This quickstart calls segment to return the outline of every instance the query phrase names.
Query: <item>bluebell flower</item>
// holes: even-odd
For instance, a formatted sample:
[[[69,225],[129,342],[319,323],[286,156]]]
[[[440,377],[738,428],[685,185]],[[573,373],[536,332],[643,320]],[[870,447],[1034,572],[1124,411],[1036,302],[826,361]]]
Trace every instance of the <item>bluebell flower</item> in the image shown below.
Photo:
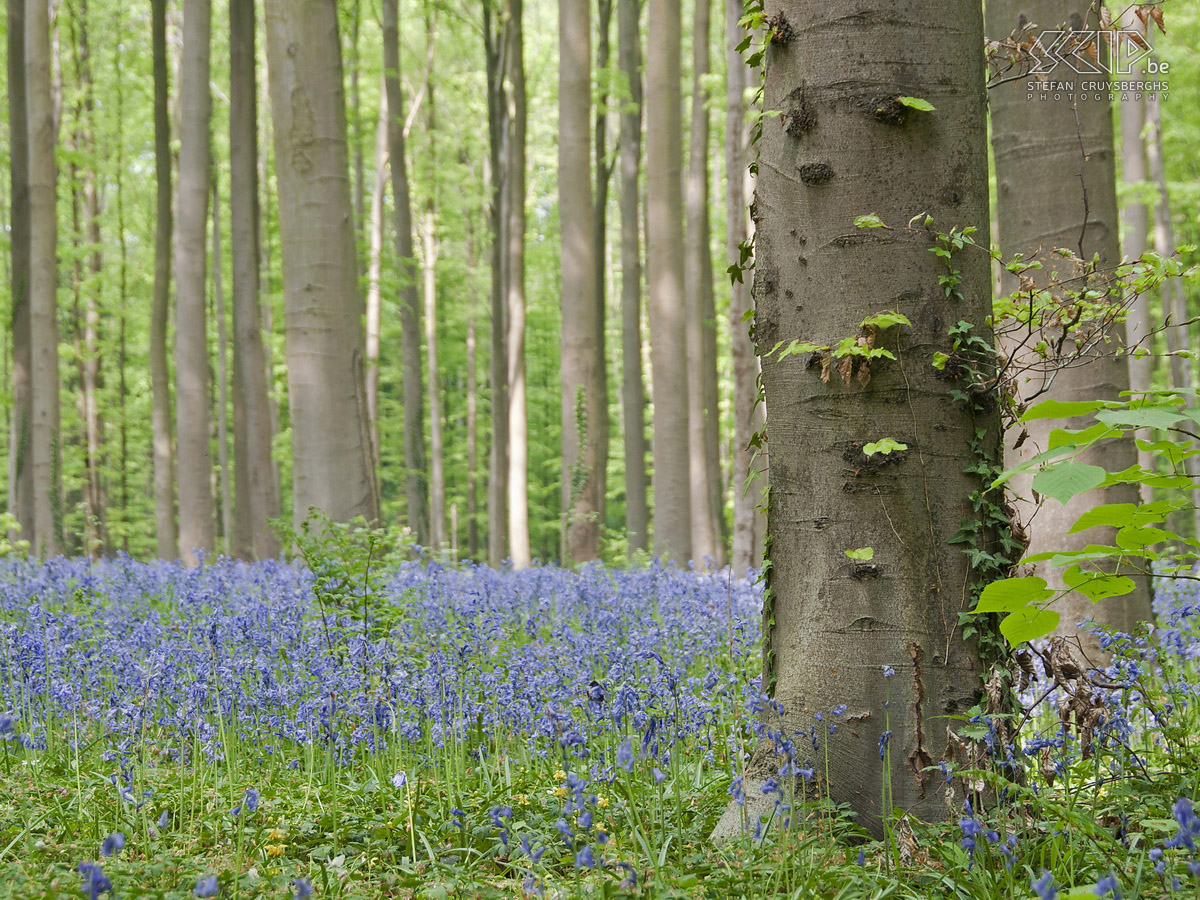
[[[1098,896],[1103,897],[1112,894],[1115,900],[1120,900],[1121,896],[1118,881],[1114,873],[1110,873],[1109,875],[1099,880],[1096,885],[1095,892]]]
[[[97,900],[100,894],[112,891],[112,884],[109,878],[103,874],[100,864],[95,862],[83,862],[78,866],[78,870],[83,880],[82,886],[87,895],[89,900]]]
[[[157,824],[159,829],[162,830],[167,828],[170,820],[170,814],[168,810],[163,810],[158,820]]]
[[[658,768],[654,767],[652,770],[653,781],[657,784],[661,784],[668,776]]]
[[[883,665],[882,668],[883,674],[885,678],[892,678],[895,674],[895,669],[890,665]]]
[[[102,843],[100,850],[101,857],[111,857],[122,850],[125,846],[126,840],[124,833],[119,831],[113,833],[106,837]]]
[[[1031,889],[1040,900],[1054,900],[1058,895],[1058,890],[1054,883],[1053,877],[1049,870],[1043,870],[1041,877],[1035,880],[1031,881]]]
[[[578,869],[589,868],[595,868],[596,864],[594,853],[590,844],[586,844],[576,853],[575,860],[575,867]]]
[[[294,891],[294,900],[307,900],[313,895],[313,888],[310,882],[303,878],[298,878],[292,884]]]
[[[201,876],[197,881],[193,892],[196,897],[208,898],[217,896],[219,889],[218,879],[216,875],[209,875],[205,876]]]
[[[402,789],[407,783],[407,776],[404,771],[400,771],[392,776],[391,781],[393,785],[396,789]]]
[[[260,795],[258,790],[252,788],[247,790],[244,796],[244,802],[246,809],[250,812],[255,812],[258,807]]]
[[[1173,806],[1173,814],[1178,826],[1178,832],[1175,837],[1166,842],[1167,847],[1182,847],[1192,850],[1196,850],[1196,841],[1200,836],[1200,819],[1195,814],[1192,801],[1188,798],[1180,797]]]
[[[879,755],[881,760],[885,759],[886,754],[892,734],[892,730],[887,730],[880,736],[879,743]]]
[[[626,771],[632,773],[634,766],[634,756],[630,742],[627,738],[618,749],[617,754],[617,765]]]

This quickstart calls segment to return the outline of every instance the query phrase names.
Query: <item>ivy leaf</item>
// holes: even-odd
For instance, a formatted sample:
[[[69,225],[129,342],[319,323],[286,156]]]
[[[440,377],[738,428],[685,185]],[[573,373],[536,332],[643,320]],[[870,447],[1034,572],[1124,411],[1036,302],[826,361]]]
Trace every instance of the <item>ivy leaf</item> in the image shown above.
[[[1070,418],[1093,412],[1104,407],[1104,401],[1097,400],[1091,401],[1061,401],[1050,399],[1038,403],[1024,414],[1019,421],[1024,422],[1046,418]]]
[[[934,111],[935,107],[928,101],[923,99],[909,96],[898,96],[896,101],[905,106],[916,110],[925,112]]]
[[[895,440],[889,437],[885,437],[878,441],[866,443],[862,449],[863,454],[868,457],[878,454],[887,455],[897,451],[908,450],[908,445]]]
[[[1011,645],[1017,645],[1052,633],[1059,623],[1061,616],[1057,611],[1040,609],[1035,607],[1026,607],[1012,612],[1001,621],[1000,628],[1001,632]]]
[[[936,351],[933,356],[931,366],[939,371],[943,371],[950,358],[948,354],[940,351]]]
[[[911,327],[911,322],[907,317],[900,313],[893,310],[887,310],[864,319],[861,324],[861,327],[866,328],[873,327],[882,330],[889,328],[895,325],[903,325]]]
[[[1104,484],[1108,474],[1103,468],[1073,461],[1067,460],[1042,470],[1033,480],[1032,487],[1037,492],[1065,504],[1073,497]]]
[[[1001,579],[988,584],[982,591],[975,611],[979,613],[996,612],[1011,612],[1050,599],[1054,592],[1047,586],[1047,582],[1041,577],[1031,576],[1026,577]]]
[[[1099,505],[1081,515],[1067,533],[1072,534],[1095,527],[1106,526],[1121,528],[1133,522],[1138,506],[1132,503],[1116,503]]]
[[[844,551],[845,555],[849,558],[853,560],[869,561],[873,559],[875,549],[868,547]]]
[[[1086,572],[1077,565],[1073,565],[1062,572],[1063,582],[1069,587],[1086,596],[1094,602],[1111,597],[1126,595],[1134,591],[1136,586],[1133,580],[1128,577],[1099,572]]]

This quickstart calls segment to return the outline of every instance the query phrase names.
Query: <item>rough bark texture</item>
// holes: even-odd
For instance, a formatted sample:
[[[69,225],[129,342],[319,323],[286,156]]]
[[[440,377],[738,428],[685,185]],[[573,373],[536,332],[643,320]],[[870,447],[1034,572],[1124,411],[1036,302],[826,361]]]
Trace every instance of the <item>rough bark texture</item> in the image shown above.
[[[685,196],[687,226],[684,264],[687,311],[686,342],[688,365],[688,442],[692,553],[698,564],[710,559],[718,568],[724,565],[721,489],[717,441],[715,311],[708,205],[708,150],[710,130],[704,83],[710,68],[709,44],[711,0],[695,0],[692,35],[693,59],[689,155]]]
[[[56,129],[55,107],[51,88],[50,0],[31,0],[25,11],[25,77],[28,142],[30,214],[30,247],[29,304],[31,356],[30,381],[31,458],[33,499],[33,529],[31,546],[34,552],[47,557],[58,553],[61,545],[61,504],[56,459],[59,452],[59,420],[58,333],[56,317],[57,255],[56,190],[57,174],[55,160]]]
[[[753,436],[762,427],[763,407],[758,401],[759,364],[751,339],[747,315],[752,308],[749,281],[731,281],[730,319],[730,342],[733,367],[733,408],[732,489],[733,521],[731,561],[735,573],[743,574],[759,563],[758,548],[762,539],[764,520],[759,509],[765,471],[751,443]],[[740,0],[726,0],[727,69],[725,155],[726,179],[726,248],[728,265],[740,264],[740,245],[750,237],[748,216],[749,194],[749,132],[746,113],[746,96],[751,74],[737,48],[746,33],[739,23],[745,8]]]
[[[531,563],[528,500],[528,453],[525,346],[526,316],[525,307],[526,91],[524,62],[523,7],[521,0],[509,0],[505,33],[506,121],[507,147],[504,157],[503,191],[507,195],[502,207],[505,220],[503,235],[505,259],[502,267],[505,289],[505,348],[508,360],[505,386],[507,406],[506,436],[508,469],[505,484],[507,491],[507,530],[509,557],[517,569]]]
[[[380,95],[380,112],[377,125],[374,158],[374,177],[369,215],[368,287],[366,311],[366,394],[374,463],[377,468],[380,464],[379,397],[381,315],[381,282],[384,235],[384,210],[388,173],[388,121],[385,89]]]
[[[1067,248],[1088,261],[1097,253],[1103,266],[1120,261],[1111,109],[1108,102],[1028,99],[1023,80],[994,87],[989,95],[998,197],[998,244],[1007,258],[1017,253],[1046,260],[1045,269],[1029,274],[1045,283],[1054,273],[1071,274],[1067,268],[1055,261],[1054,249]],[[1138,502],[1137,486],[1123,484],[1079,494],[1065,505],[1046,497],[1038,507],[1032,501],[1031,477],[1013,480],[1016,511],[1030,536],[1030,554],[1059,549],[1080,549],[1087,544],[1107,542],[1099,530],[1067,535],[1078,516],[1098,503]],[[1130,386],[1128,365],[1106,347],[1085,364],[1058,371],[1047,395],[1061,401],[1115,399]],[[1150,617],[1150,593],[1143,579],[1135,593],[1098,604],[1075,592],[1057,601],[1055,608],[1061,613],[1060,634],[1076,635],[1078,621],[1088,618],[1125,630]],[[1087,19],[1090,6],[1077,0],[1032,3],[1028,0],[992,0],[987,9],[989,38],[1001,40],[1027,21],[1049,28]],[[1061,420],[1043,419],[1025,425],[1028,435],[1019,450],[1008,449],[1009,464],[1046,450],[1051,429],[1083,426],[1083,420],[1066,425]],[[1136,447],[1131,442],[1108,442],[1078,458],[1116,472],[1136,463]],[[1042,565],[1037,571],[1054,586],[1061,586],[1061,570]],[[1022,397],[1045,387],[1040,376],[1018,385]],[[1017,289],[1014,275],[1003,273],[1002,290],[1008,293]],[[1085,641],[1086,649],[1096,649],[1094,640]]]
[[[346,115],[335,3],[330,0],[267,0],[266,12],[270,91],[273,114],[284,275],[289,398],[292,425],[293,517],[298,525],[314,505],[339,522],[361,515],[372,521],[378,519],[378,493],[371,459],[362,352],[363,341],[346,138]]]
[[[647,56],[647,257],[653,405],[653,464],[655,552],[661,556],[684,564],[692,558],[688,440],[688,402],[682,221],[681,138],[680,0],[648,0],[648,45],[655,50]]]
[[[611,409],[607,368],[607,279],[611,264],[608,249],[607,222],[609,187],[614,162],[609,154],[609,71],[611,56],[611,35],[614,0],[597,0],[597,15],[596,73],[606,73],[598,79],[593,134],[594,211],[595,337],[598,363],[593,371],[594,387],[603,414],[592,425],[595,435],[597,456],[596,471],[597,483],[596,492],[599,541],[607,521],[607,503],[610,426],[609,416]]]
[[[597,418],[606,415],[596,389],[595,369],[601,362],[596,344],[595,241],[590,169],[591,87],[590,27],[587,0],[559,0],[559,152],[558,173],[561,250],[561,297],[562,319],[561,353],[564,543],[564,558],[574,563],[592,561],[599,553]]]
[[[7,71],[10,159],[11,216],[10,265],[12,366],[11,382],[12,400],[8,484],[9,510],[16,518],[20,528],[20,537],[28,539],[34,534],[34,503],[31,458],[31,349],[29,296],[30,262],[30,216],[28,120],[26,108],[25,65],[25,18],[26,0],[7,0]]]
[[[279,555],[279,541],[267,522],[281,515],[279,489],[272,453],[273,432],[266,374],[267,370],[260,314],[257,110],[257,89],[255,71],[255,18],[254,3],[230,3],[230,134],[233,348],[235,514],[233,552],[246,559],[267,559]]]
[[[641,54],[638,0],[618,0],[618,52],[620,68],[628,87],[629,99],[622,107],[620,119],[620,176],[619,197],[621,229],[622,410],[623,416],[626,511],[626,533],[630,554],[649,548],[649,513],[647,495],[645,416],[645,392],[642,368],[641,306],[642,286],[639,205],[639,184],[642,101]]]
[[[213,500],[211,483],[213,463],[210,443],[209,370],[206,312],[206,275],[210,148],[210,50],[211,0],[185,0],[180,78],[180,146],[174,245],[176,292],[175,367],[175,398],[180,552],[190,565],[198,562],[197,550],[211,551],[214,546]]]
[[[229,385],[228,374],[228,335],[222,257],[219,179],[214,169],[212,181],[212,265],[213,307],[217,328],[217,354],[215,404],[214,416],[216,421],[218,498],[220,510],[220,551],[228,556],[231,552],[233,525],[232,492],[228,438]]]
[[[827,740],[830,797],[858,812],[859,822],[879,833],[884,769],[890,768],[891,804],[922,818],[945,818],[944,781],[924,773],[946,750],[946,716],[962,715],[978,699],[982,663],[956,627],[958,614],[970,603],[972,575],[965,553],[947,542],[972,513],[968,495],[980,482],[964,470],[979,463],[970,446],[980,428],[998,451],[998,416],[958,406],[927,360],[950,343],[945,330],[961,319],[983,328],[991,307],[986,255],[961,256],[963,300],[944,297],[931,237],[903,227],[913,216],[927,211],[941,228],[976,226],[986,247],[988,194],[980,8],[944,0],[901,0],[883,13],[865,0],[830,5],[809,0],[790,0],[766,6],[787,37],[773,42],[766,57],[765,108],[784,111],[763,128],[757,197],[756,346],[764,354],[780,340],[799,339],[827,345],[862,334],[863,318],[894,308],[913,322],[881,333],[880,339],[898,358],[874,363],[869,377],[823,379],[821,363],[798,356],[762,360],[771,442],[768,574],[764,614],[764,686],[786,710],[778,727],[807,729],[813,715],[847,703],[837,734]],[[862,445],[890,435],[910,448],[882,465],[868,463]],[[853,220],[870,211],[897,230],[857,230]],[[757,784],[745,787],[750,825],[765,807]],[[718,837],[738,832],[741,808],[733,804],[718,828]],[[906,112],[897,96],[925,97],[937,112]],[[774,774],[776,764],[768,749],[750,776]],[[853,561],[845,550],[873,547],[873,562]],[[896,675],[886,682],[883,665],[894,666]]]
[[[1146,151],[1142,134],[1146,119],[1146,102],[1141,93],[1124,98],[1119,106],[1122,171],[1123,180],[1130,189],[1127,201],[1121,210],[1122,240],[1122,254],[1128,260],[1139,258],[1148,248],[1149,232],[1149,214],[1142,192],[1147,181]],[[1125,324],[1126,347],[1134,348],[1140,346],[1148,351],[1152,350],[1152,322],[1149,309],[1149,296],[1144,294],[1132,301]],[[1152,387],[1153,357],[1149,354],[1139,357],[1131,354],[1128,358],[1130,390],[1147,391]],[[1122,27],[1144,34],[1145,28],[1136,15],[1131,14]],[[1145,468],[1152,468],[1153,462],[1150,452],[1138,450],[1138,463]],[[1149,502],[1154,498],[1150,486],[1142,485],[1140,491],[1141,502]],[[1150,439],[1149,431],[1139,433],[1139,438]]]
[[[172,245],[172,161],[170,145],[170,113],[166,34],[167,0],[152,0],[152,33],[156,191],[155,249],[154,285],[151,312],[149,362],[152,390],[152,419],[157,553],[161,559],[174,559],[179,555],[175,515],[175,465],[172,437],[170,374],[167,353]]]
[[[405,150],[404,106],[399,67],[399,24],[397,0],[383,0],[383,45],[386,95],[388,99],[389,149],[395,223],[396,254],[401,284],[400,302],[402,341],[401,351],[404,413],[403,438],[407,511],[408,523],[420,544],[427,545],[430,537],[429,530],[426,456],[425,452],[421,347],[421,315],[413,241],[411,201]]]
[[[436,147],[436,112],[432,77],[426,77],[426,130],[429,142],[429,168],[426,173],[428,194],[422,214],[422,276],[424,308],[424,323],[430,426],[430,466],[429,497],[430,545],[440,549],[448,539],[445,518],[446,512],[442,417],[437,347],[437,260],[439,252],[436,209],[437,152]],[[436,46],[435,21],[427,10],[426,17],[427,45],[427,73],[431,72]]]

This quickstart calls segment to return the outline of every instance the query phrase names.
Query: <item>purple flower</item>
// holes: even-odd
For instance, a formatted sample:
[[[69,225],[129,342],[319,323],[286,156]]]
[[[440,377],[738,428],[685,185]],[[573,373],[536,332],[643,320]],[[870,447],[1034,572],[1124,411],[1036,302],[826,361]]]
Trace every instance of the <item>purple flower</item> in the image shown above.
[[[404,771],[400,771],[393,775],[391,781],[395,789],[402,789],[407,783],[407,776]]]
[[[892,730],[886,730],[881,736],[879,740],[879,753],[881,761],[885,758],[892,734]]]
[[[219,888],[218,879],[216,875],[208,875],[199,877],[193,892],[196,897],[208,898],[217,896]]]
[[[660,785],[667,777],[667,775],[655,766],[652,771],[652,775],[655,783]]]
[[[1031,889],[1037,896],[1041,900],[1054,900],[1058,895],[1058,890],[1054,883],[1053,877],[1049,870],[1043,870],[1041,877],[1031,882]]]
[[[119,852],[125,847],[126,839],[124,833],[118,831],[113,833],[106,837],[102,843],[100,850],[101,857],[111,857]]]
[[[890,665],[883,665],[882,668],[883,674],[885,678],[890,678],[894,677],[895,673],[895,669]]]
[[[1095,888],[1095,893],[1099,896],[1103,897],[1112,894],[1116,900],[1120,900],[1121,895],[1118,882],[1115,874],[1111,873],[1109,875],[1099,880]]]
[[[97,900],[100,894],[112,891],[112,884],[109,878],[103,874],[100,864],[95,862],[83,862],[78,866],[78,870],[83,879],[82,887],[90,900]]]
[[[627,738],[618,749],[617,756],[617,765],[627,772],[632,772],[634,767],[634,757],[630,742]]]
[[[295,891],[294,896],[294,900],[306,900],[312,896],[313,888],[310,882],[303,878],[298,878],[293,883],[293,887]]]
[[[246,809],[250,812],[255,812],[258,807],[260,795],[258,790],[252,788],[247,790],[244,796],[244,802]]]
[[[170,819],[170,815],[168,810],[164,810],[160,816],[157,823],[160,830],[167,829]]]
[[[585,844],[577,853],[575,857],[575,867],[579,869],[596,867],[596,860],[592,848],[590,844]]]

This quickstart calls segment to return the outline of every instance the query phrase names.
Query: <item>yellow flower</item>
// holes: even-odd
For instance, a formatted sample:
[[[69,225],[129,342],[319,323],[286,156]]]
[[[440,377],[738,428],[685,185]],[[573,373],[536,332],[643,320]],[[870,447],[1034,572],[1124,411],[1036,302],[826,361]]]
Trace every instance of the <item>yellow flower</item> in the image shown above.
[[[284,844],[279,843],[277,844],[268,845],[267,850],[268,857],[278,857],[283,856],[286,848]]]
[[[565,798],[567,794],[567,790],[565,786],[560,786],[555,788],[553,792],[554,796],[561,798]]]
[[[597,806],[600,808],[606,808],[609,806],[609,802],[608,798],[604,796],[599,796],[597,802]]]
[[[564,771],[560,769],[555,771],[554,776],[557,779],[565,779],[566,775]]]

